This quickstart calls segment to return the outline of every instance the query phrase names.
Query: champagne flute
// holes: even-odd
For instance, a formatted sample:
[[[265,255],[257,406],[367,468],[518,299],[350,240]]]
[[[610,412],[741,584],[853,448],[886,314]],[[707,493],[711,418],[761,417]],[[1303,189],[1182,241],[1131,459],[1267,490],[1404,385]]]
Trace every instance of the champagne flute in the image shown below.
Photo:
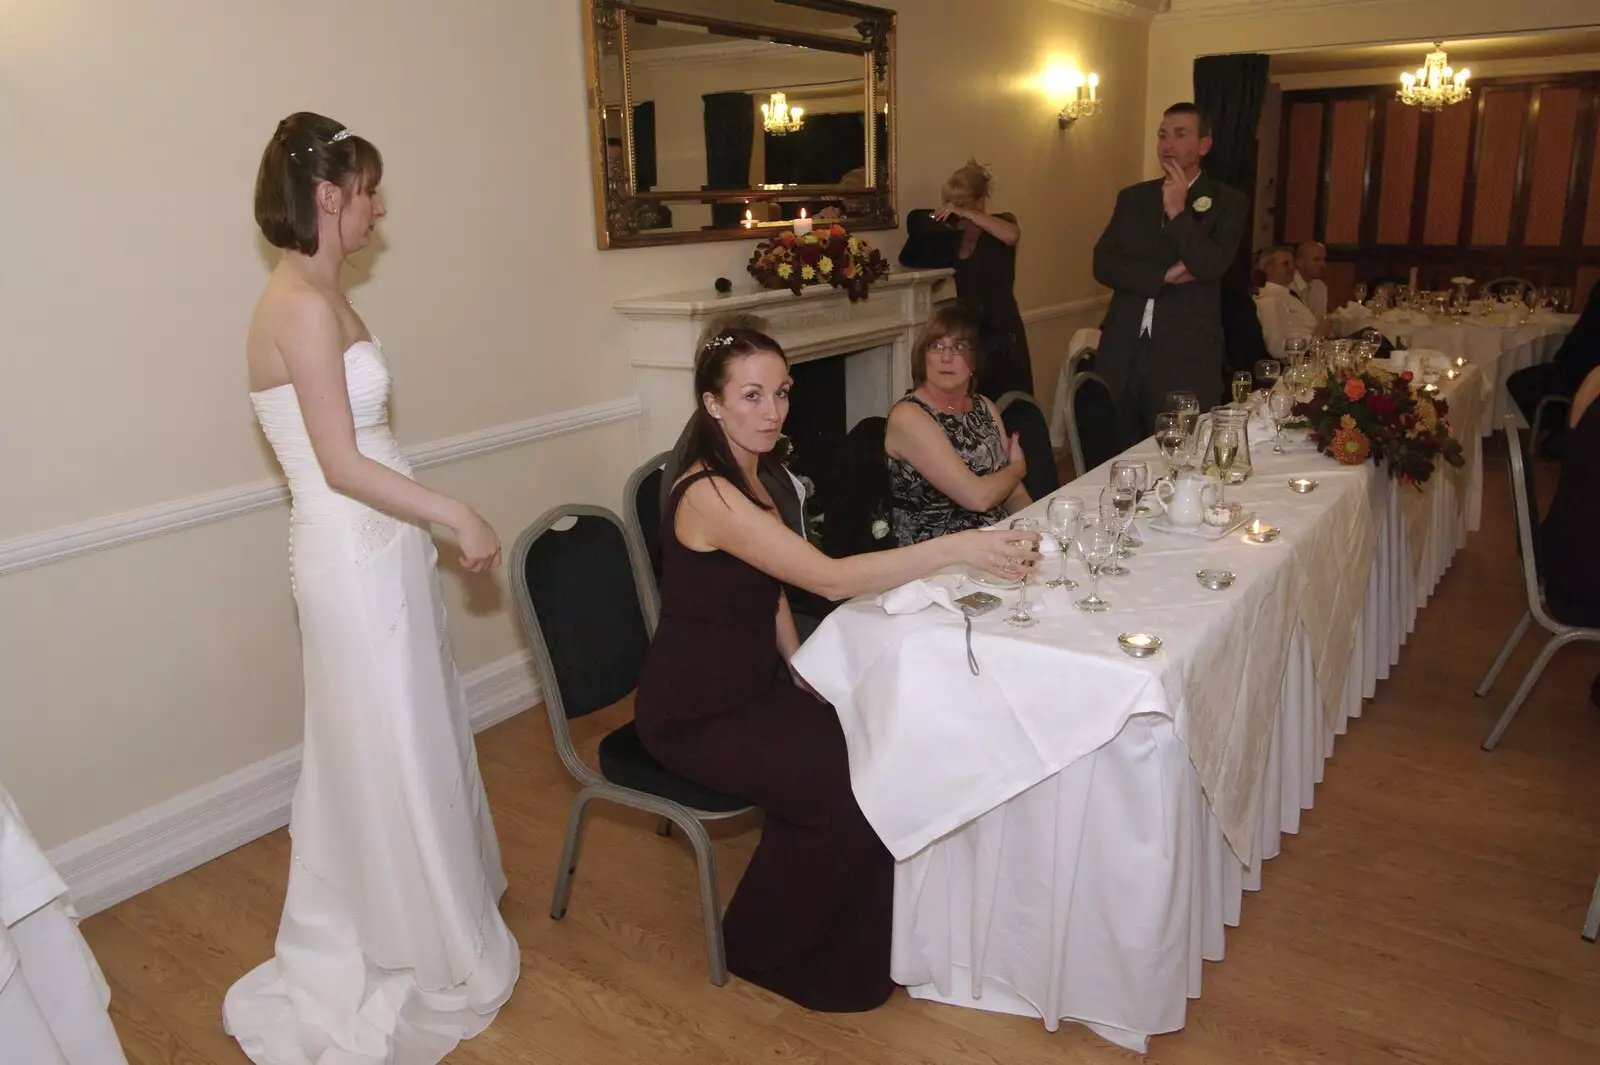
[[[1127,524],[1133,514],[1136,502],[1136,494],[1133,489],[1111,484],[1101,491],[1100,507],[1103,512],[1113,515],[1116,520],[1116,534],[1113,546],[1113,560],[1101,569],[1104,575],[1114,577],[1128,576],[1132,572],[1115,560],[1132,557],[1133,553],[1126,544],[1125,535]]]
[[[1017,627],[1029,627],[1036,623],[1029,612],[1028,604],[1029,572],[1024,569],[1017,607],[1005,620],[1010,625]],[[1011,519],[1009,528],[1013,531],[1041,534],[1041,524],[1038,519],[1025,517]],[[1033,541],[1026,539],[1010,540],[1013,546],[1029,545]]]
[[[1231,395],[1234,403],[1241,406],[1246,403],[1253,389],[1253,375],[1247,371],[1237,371],[1232,374],[1231,381]]]
[[[1047,506],[1046,519],[1049,531],[1059,545],[1057,577],[1045,582],[1046,587],[1076,589],[1078,583],[1066,576],[1070,550],[1074,542],[1078,522],[1083,510],[1083,500],[1075,496],[1058,496],[1050,499]]]
[[[1228,476],[1234,463],[1239,443],[1237,431],[1230,426],[1219,426],[1214,429],[1211,439],[1212,457],[1219,472],[1218,483],[1218,502],[1224,501],[1224,487],[1228,480]]]
[[[1076,533],[1076,542],[1091,579],[1090,594],[1074,604],[1080,609],[1089,612],[1100,612],[1110,609],[1110,602],[1098,596],[1098,581],[1115,548],[1117,517],[1102,510],[1085,510],[1080,517]]]

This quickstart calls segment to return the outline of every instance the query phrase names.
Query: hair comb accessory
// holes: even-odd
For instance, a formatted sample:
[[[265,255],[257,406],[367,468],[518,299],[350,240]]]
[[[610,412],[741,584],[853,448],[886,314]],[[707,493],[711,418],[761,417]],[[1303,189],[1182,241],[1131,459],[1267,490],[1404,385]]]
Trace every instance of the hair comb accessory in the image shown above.
[[[329,139],[333,143],[341,142],[354,134],[349,128],[342,128]]]
[[[713,349],[730,346],[734,343],[734,338],[729,332],[724,332],[708,341],[706,345],[708,349]]]

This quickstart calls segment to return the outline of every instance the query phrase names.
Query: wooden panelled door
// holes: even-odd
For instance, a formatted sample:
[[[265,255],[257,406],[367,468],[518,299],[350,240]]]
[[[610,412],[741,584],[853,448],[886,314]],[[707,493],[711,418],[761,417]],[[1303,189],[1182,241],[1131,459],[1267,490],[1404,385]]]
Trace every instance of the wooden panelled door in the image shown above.
[[[1509,276],[1574,288],[1574,310],[1600,276],[1600,110],[1600,72],[1525,79],[1483,79],[1467,100],[1434,113],[1400,103],[1391,85],[1288,92],[1284,93],[1276,220],[1278,241],[1290,244],[1316,238],[1328,246],[1330,302],[1343,304],[1355,282],[1405,277],[1416,266],[1422,287],[1445,289],[1451,276],[1464,275],[1483,281]]]

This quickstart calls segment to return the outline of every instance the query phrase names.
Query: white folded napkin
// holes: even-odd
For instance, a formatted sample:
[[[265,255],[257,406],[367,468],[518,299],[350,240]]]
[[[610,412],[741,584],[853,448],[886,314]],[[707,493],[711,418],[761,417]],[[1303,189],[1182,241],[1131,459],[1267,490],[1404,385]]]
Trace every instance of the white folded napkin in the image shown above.
[[[962,579],[958,574],[941,574],[928,578],[915,580],[880,594],[874,602],[890,615],[914,613],[933,604],[957,614],[963,613],[954,601],[956,590]]]

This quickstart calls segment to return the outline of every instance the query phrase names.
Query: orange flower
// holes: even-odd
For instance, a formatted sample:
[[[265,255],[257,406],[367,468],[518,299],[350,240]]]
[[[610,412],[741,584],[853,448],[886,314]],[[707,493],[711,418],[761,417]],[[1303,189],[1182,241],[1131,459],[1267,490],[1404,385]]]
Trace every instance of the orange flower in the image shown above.
[[[830,227],[829,232],[829,236],[833,238],[842,238],[846,236],[846,230],[841,226],[835,224]]]
[[[1348,427],[1339,429],[1334,435],[1331,446],[1332,454],[1339,463],[1347,465],[1360,465],[1370,457],[1371,443],[1368,437],[1357,428]]]
[[[1366,388],[1364,381],[1357,377],[1350,377],[1345,381],[1344,390],[1345,397],[1352,401],[1360,401],[1365,394]]]

